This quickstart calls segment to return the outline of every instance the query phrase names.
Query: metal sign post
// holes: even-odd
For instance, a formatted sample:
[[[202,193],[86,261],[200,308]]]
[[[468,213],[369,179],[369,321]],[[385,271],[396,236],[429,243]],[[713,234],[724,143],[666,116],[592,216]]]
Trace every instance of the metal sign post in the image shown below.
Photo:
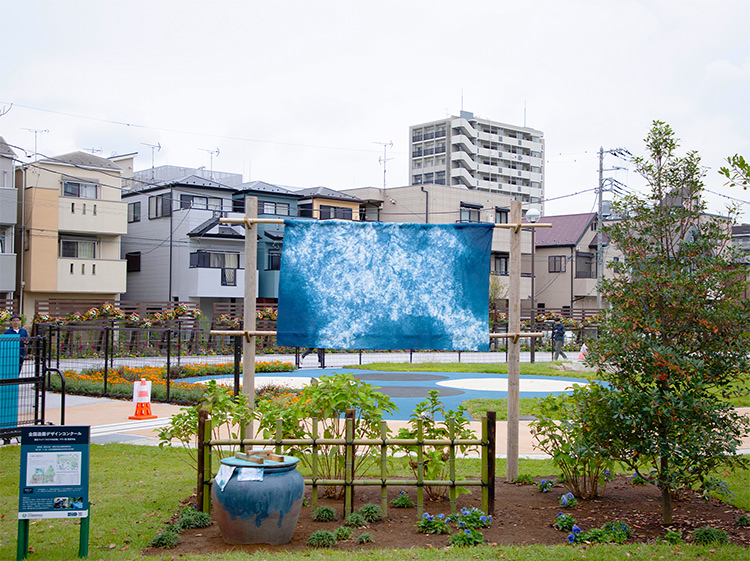
[[[39,425],[21,428],[21,445],[18,526],[17,561],[25,560],[29,547],[29,520],[34,519],[57,518],[80,518],[79,557],[88,557],[89,525],[89,458],[90,426],[59,426]]]

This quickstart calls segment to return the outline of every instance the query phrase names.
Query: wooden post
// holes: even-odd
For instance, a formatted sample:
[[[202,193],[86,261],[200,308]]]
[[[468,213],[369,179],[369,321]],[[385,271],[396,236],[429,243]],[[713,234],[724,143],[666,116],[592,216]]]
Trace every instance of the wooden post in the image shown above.
[[[257,224],[247,221],[245,227],[244,307],[243,328],[248,331],[252,332],[256,331],[256,281],[257,259]],[[256,340],[255,336],[246,336],[243,341],[243,383],[242,392],[247,396],[250,408],[254,409],[255,360]],[[251,219],[257,218],[257,197],[245,197],[246,218]]]
[[[489,515],[494,515],[496,472],[496,411],[488,411],[485,420],[487,443],[486,451],[487,463],[487,493],[486,500],[487,504],[483,504],[483,510]]]
[[[518,475],[519,425],[520,354],[520,337],[508,338],[508,383],[507,406],[507,481],[512,482]],[[516,228],[511,231],[509,295],[508,330],[510,334],[520,333],[520,292],[521,270],[521,224],[522,214],[520,201],[511,201],[510,224],[517,224]]]

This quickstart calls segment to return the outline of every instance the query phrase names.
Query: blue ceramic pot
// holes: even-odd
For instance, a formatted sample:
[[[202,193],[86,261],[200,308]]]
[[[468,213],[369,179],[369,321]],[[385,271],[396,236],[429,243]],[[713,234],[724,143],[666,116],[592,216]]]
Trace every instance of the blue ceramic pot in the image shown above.
[[[266,461],[262,466],[263,474],[263,481],[239,481],[244,477],[243,470],[259,470],[259,465],[236,458],[224,458],[221,463],[227,466],[234,466],[235,470],[222,489],[216,482],[212,485],[213,517],[219,526],[225,542],[231,544],[269,544],[276,545],[288,543],[291,539],[299,517],[303,500],[304,486],[303,478],[296,468],[299,459],[284,455],[281,462]]]

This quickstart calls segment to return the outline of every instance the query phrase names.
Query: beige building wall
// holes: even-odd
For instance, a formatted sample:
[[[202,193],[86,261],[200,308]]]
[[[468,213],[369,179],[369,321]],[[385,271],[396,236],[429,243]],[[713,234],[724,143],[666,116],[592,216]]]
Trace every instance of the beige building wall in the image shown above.
[[[119,299],[119,294],[126,291],[126,262],[120,258],[120,237],[127,232],[127,204],[120,201],[121,187],[120,168],[108,160],[78,152],[50,160],[43,160],[16,172],[16,186],[23,191],[23,219],[18,221],[25,226],[25,239],[23,255],[23,277],[22,310],[28,321],[33,318],[36,301],[54,299],[100,299],[104,302]],[[95,184],[97,197],[63,196],[63,181]],[[64,258],[61,248],[64,241],[94,244],[94,257],[78,255]],[[132,169],[132,156],[119,158],[118,164]]]

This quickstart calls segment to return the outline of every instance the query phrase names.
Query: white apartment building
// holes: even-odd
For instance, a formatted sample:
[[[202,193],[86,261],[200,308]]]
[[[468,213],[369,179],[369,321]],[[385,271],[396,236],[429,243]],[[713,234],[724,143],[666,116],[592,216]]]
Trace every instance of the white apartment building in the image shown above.
[[[434,184],[463,187],[502,194],[523,202],[538,205],[541,211],[544,194],[544,140],[542,131],[474,117],[473,113],[461,110],[460,115],[412,126],[409,131],[411,152],[409,173],[410,185]]]

